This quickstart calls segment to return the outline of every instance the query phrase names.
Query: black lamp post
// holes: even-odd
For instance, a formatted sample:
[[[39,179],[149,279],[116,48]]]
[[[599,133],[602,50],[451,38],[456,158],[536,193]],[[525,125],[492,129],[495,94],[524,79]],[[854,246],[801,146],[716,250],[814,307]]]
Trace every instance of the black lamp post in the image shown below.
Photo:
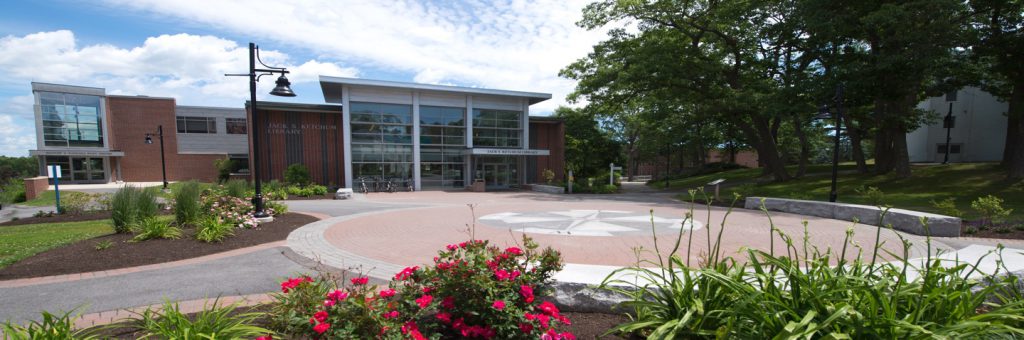
[[[261,183],[259,141],[260,134],[256,96],[256,84],[261,76],[267,75],[280,74],[276,82],[276,86],[270,93],[271,95],[287,97],[293,97],[297,95],[290,89],[290,83],[284,75],[290,72],[282,67],[272,67],[267,65],[260,60],[258,54],[258,46],[250,42],[249,45],[249,73],[245,74],[224,74],[227,76],[248,76],[250,80],[250,107],[252,119],[251,129],[252,133],[253,151],[251,156],[254,166],[253,173],[255,194],[253,198],[254,210],[254,217],[261,219],[270,217],[264,209],[263,195],[261,189]],[[257,61],[265,68],[256,68]]]
[[[954,124],[954,119],[952,115],[953,108],[953,104],[956,100],[957,94],[956,90],[949,92],[946,96],[946,100],[949,104],[949,107],[947,115],[944,119],[944,123],[946,130],[946,140],[945,147],[944,160],[942,164],[948,164],[951,147],[951,130]]]
[[[164,149],[164,141],[162,129],[162,125],[158,125],[157,133],[154,133],[158,136],[160,143],[160,148],[162,168],[163,189],[164,191],[168,190],[168,183],[166,173],[166,165]],[[153,142],[152,137],[153,133],[147,133],[145,137],[145,144],[152,144]]]
[[[844,87],[841,83],[837,88],[835,97],[833,98],[836,111],[834,115],[830,113],[830,108],[827,104],[822,106],[819,113],[815,118],[822,119],[835,118],[835,130],[832,168],[831,189],[829,196],[829,202],[837,202],[837,183],[840,141],[841,137],[841,127],[843,119],[843,97]]]

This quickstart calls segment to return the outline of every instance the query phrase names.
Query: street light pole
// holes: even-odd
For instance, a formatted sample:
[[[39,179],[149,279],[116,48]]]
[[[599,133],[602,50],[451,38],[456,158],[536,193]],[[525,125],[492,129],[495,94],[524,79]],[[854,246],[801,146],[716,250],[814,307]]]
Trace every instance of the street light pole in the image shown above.
[[[162,129],[162,125],[158,125],[158,127],[156,135],[158,136],[160,143],[160,149],[162,169],[163,190],[166,191],[168,190],[168,183],[166,173],[166,165],[164,147],[164,138]],[[147,133],[145,139],[145,144],[152,144],[152,134]]]
[[[951,147],[951,130],[953,126],[953,118],[952,114],[953,108],[953,103],[956,99],[956,92],[954,91],[947,94],[946,98],[949,103],[949,107],[947,115],[944,120],[945,126],[947,131],[946,136],[945,150],[944,155],[944,159],[942,164],[948,164]]]
[[[249,80],[251,120],[251,129],[253,145],[251,158],[254,165],[253,169],[255,194],[253,198],[254,210],[254,217],[258,219],[265,220],[270,218],[269,214],[265,211],[261,186],[261,169],[259,160],[260,154],[259,148],[260,126],[258,119],[259,115],[257,107],[256,94],[256,84],[261,76],[266,75],[271,75],[277,73],[282,75],[276,80],[276,87],[269,93],[272,95],[290,97],[295,97],[294,93],[290,88],[290,83],[284,74],[290,73],[285,68],[268,66],[261,61],[258,56],[258,46],[251,42],[249,44],[249,73],[245,74],[226,74],[226,76],[248,76]],[[257,61],[266,68],[262,69],[256,68]]]

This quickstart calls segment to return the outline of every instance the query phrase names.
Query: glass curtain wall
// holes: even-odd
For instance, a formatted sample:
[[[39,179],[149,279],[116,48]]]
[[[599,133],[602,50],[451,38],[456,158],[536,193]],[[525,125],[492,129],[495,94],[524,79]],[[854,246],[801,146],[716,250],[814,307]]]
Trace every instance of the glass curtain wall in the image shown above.
[[[517,148],[522,146],[522,111],[516,111],[481,109],[473,109],[473,141],[474,147]]]
[[[426,189],[464,188],[464,157],[463,152],[465,148],[465,109],[452,107],[420,106],[420,135],[421,187]]]
[[[358,184],[361,178],[369,183],[392,177],[399,181],[412,179],[413,171],[412,109],[411,105],[353,102],[350,104],[351,122],[351,139],[353,177]]]
[[[39,96],[43,131],[44,146],[73,147],[104,147],[103,140],[100,103],[101,98],[97,96],[44,92],[40,92]]]

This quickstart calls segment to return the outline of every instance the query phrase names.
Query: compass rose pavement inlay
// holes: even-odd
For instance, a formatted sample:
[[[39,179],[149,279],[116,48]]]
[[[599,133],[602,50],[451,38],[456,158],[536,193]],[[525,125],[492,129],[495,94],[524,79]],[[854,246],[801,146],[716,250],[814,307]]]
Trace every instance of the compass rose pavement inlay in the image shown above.
[[[552,235],[609,237],[614,236],[631,236],[651,233],[652,223],[656,233],[669,232],[678,232],[681,227],[691,231],[699,229],[704,226],[698,221],[687,220],[685,224],[682,218],[667,218],[649,214],[629,211],[605,210],[566,210],[564,211],[534,212],[506,212],[487,215],[479,218],[480,222],[488,226],[527,233]]]

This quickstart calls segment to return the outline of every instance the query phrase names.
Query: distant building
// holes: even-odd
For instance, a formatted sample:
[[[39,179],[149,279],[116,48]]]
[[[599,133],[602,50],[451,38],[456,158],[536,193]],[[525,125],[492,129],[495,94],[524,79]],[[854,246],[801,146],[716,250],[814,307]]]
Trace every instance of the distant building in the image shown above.
[[[916,108],[928,111],[933,111],[940,117],[934,123],[922,126],[907,134],[907,144],[910,162],[942,162],[946,149],[947,122],[945,118],[949,110],[949,105],[952,101],[952,119],[948,122],[950,139],[949,162],[994,162],[1002,160],[1005,145],[1008,104],[979,88],[969,87],[956,91],[955,96],[943,96],[929,98],[919,104]]]

